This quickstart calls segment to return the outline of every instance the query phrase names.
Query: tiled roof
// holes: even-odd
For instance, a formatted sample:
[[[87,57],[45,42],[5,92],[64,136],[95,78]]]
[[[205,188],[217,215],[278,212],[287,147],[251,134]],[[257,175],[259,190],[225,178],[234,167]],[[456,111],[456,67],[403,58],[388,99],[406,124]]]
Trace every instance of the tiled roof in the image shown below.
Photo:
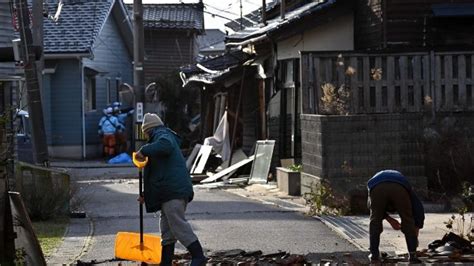
[[[143,4],[143,9],[144,27],[150,28],[171,29],[193,29],[201,31],[204,30],[203,4],[183,4]],[[133,4],[128,4],[127,7],[132,15]]]
[[[273,19],[267,21],[267,25],[265,26],[260,25],[256,24],[252,26],[247,27],[229,36],[228,36],[227,40],[231,42],[235,41],[248,39],[260,36],[267,33],[275,31],[281,28],[299,20],[306,16],[310,16],[316,12],[331,6],[337,2],[342,0],[316,0],[286,13],[285,18],[281,19],[279,16]]]
[[[224,42],[226,34],[218,29],[207,29],[203,35],[198,36],[197,41],[200,53],[201,52],[206,52],[221,51],[225,50],[225,44]]]
[[[44,53],[77,53],[88,52],[91,48],[99,32],[106,20],[110,11],[112,3],[105,0],[92,0],[88,1],[81,0],[67,1],[63,7],[61,13],[57,22],[47,19],[44,20]],[[49,7],[56,9],[56,6]]]

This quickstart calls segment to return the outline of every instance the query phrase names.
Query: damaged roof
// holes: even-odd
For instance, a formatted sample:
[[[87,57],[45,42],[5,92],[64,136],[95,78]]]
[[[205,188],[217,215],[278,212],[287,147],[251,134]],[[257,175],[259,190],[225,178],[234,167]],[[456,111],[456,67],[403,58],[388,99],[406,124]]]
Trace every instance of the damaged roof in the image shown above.
[[[246,53],[240,50],[234,50],[219,56],[206,60],[194,65],[189,65],[181,68],[180,76],[181,76],[184,86],[191,82],[200,82],[208,84],[212,84],[224,78],[234,70],[238,69],[243,66],[245,62],[252,59],[254,55]]]
[[[228,42],[241,41],[254,38],[270,33],[279,29],[291,23],[298,21],[303,18],[313,14],[318,11],[322,10],[331,6],[335,4],[339,0],[317,0],[304,5],[286,13],[284,20],[279,16],[276,18],[268,20],[266,26],[261,25],[257,23],[250,26],[231,35],[227,38]]]
[[[179,4],[143,4],[143,13],[144,27],[147,28],[172,29],[192,29],[200,31],[204,30],[203,4],[198,3],[196,4],[187,4],[181,3]],[[130,14],[133,14],[133,4],[127,4]]]

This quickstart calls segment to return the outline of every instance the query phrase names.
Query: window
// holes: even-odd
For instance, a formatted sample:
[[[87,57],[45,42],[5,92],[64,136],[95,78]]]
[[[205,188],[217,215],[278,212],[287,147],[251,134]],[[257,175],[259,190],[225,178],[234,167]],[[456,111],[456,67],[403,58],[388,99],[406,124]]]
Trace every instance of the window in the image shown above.
[[[85,77],[85,111],[92,111],[96,110],[96,81],[95,74],[86,74]]]

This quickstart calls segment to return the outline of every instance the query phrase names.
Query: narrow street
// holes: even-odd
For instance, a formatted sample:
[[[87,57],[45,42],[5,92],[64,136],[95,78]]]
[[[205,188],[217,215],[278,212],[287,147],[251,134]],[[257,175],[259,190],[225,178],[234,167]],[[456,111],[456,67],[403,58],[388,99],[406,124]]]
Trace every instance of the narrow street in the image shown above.
[[[329,229],[326,225],[315,219],[293,211],[282,209],[245,198],[223,190],[197,188],[195,192],[195,198],[190,204],[187,213],[187,217],[204,246],[209,252],[237,249],[248,251],[260,250],[265,254],[285,251],[295,254],[301,254],[317,260],[330,257],[330,253],[336,252],[341,255],[347,252],[366,257],[358,249]],[[138,179],[95,180],[80,180],[81,192],[84,199],[84,207],[93,227],[89,232],[88,244],[78,259],[83,262],[104,262],[114,258],[114,235],[120,231],[127,231],[138,232],[139,228],[138,209],[136,198],[138,187]],[[144,221],[145,233],[159,234],[158,217],[153,214],[146,214]],[[178,244],[177,253],[185,253],[185,248]]]

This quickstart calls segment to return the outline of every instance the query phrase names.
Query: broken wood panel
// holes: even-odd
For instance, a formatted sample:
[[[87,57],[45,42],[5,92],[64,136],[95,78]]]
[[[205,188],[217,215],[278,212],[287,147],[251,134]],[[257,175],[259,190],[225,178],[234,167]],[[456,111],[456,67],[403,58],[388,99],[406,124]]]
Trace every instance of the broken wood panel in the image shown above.
[[[399,59],[400,82],[400,98],[401,110],[409,111],[408,94],[408,89],[407,84],[408,72],[407,57],[405,56],[400,56]]]
[[[454,102],[453,83],[453,59],[451,55],[445,55],[444,58],[444,83],[445,105],[445,109],[450,110],[454,107],[453,102]]]
[[[458,71],[458,103],[462,108],[463,109],[467,109],[467,102],[466,83],[466,56],[464,55],[459,55],[458,58],[458,67],[457,65]]]
[[[413,78],[414,86],[413,84],[414,90],[414,106],[413,110],[417,112],[422,110],[423,97],[422,90],[422,86],[423,82],[422,77],[422,60],[421,56],[415,56],[413,59]]]
[[[241,167],[253,161],[255,157],[256,156],[252,156],[249,158],[236,163],[225,169],[201,181],[201,183],[208,183],[216,181],[221,178],[222,178],[236,170]]]

